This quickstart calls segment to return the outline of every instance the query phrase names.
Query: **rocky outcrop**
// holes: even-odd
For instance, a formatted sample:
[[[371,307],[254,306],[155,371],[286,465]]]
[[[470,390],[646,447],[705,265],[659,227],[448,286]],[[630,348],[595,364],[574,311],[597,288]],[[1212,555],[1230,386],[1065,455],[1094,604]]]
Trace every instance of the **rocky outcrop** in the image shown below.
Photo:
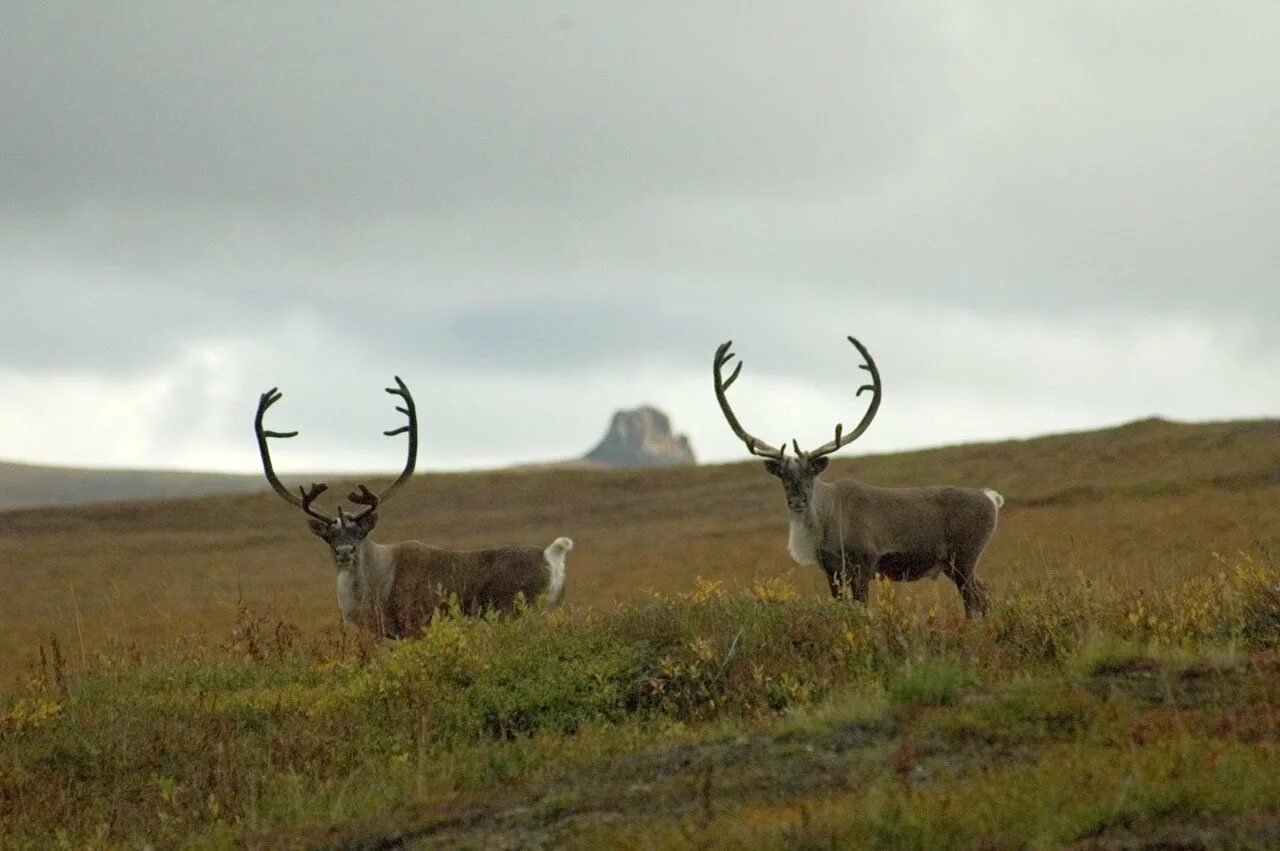
[[[665,467],[693,465],[697,462],[687,436],[673,433],[669,416],[648,405],[636,409],[620,411],[615,414],[606,434],[600,443],[585,456],[585,460],[617,467]]]

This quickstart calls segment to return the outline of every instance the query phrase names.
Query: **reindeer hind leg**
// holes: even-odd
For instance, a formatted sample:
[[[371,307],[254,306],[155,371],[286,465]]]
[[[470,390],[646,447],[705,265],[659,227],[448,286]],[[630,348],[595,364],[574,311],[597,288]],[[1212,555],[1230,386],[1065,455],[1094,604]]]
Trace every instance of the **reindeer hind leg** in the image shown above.
[[[985,614],[989,606],[989,594],[985,587],[976,577],[976,569],[981,552],[975,554],[957,553],[944,570],[954,583],[959,591],[963,604],[966,617]]]

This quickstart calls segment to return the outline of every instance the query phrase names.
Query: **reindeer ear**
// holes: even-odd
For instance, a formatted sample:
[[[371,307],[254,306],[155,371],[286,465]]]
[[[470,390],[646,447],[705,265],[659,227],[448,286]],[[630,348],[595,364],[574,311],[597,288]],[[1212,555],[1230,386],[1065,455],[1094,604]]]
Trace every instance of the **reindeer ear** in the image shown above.
[[[819,474],[826,470],[829,464],[829,458],[826,456],[819,456],[810,460],[810,467],[814,474]]]
[[[377,524],[377,513],[373,512],[363,517],[356,523],[365,535],[369,534]]]
[[[329,524],[316,518],[308,518],[308,525],[312,533],[323,538],[325,537],[331,528]]]
[[[783,468],[782,462],[774,459],[769,459],[762,462],[765,468],[772,476],[780,476]]]

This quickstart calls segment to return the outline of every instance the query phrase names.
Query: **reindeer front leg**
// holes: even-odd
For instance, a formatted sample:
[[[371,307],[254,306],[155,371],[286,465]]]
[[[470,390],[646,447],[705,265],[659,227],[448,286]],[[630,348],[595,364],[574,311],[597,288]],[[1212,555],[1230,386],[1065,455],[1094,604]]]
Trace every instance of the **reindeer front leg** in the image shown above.
[[[833,599],[841,599],[847,597],[851,592],[851,583],[848,574],[841,568],[828,566],[824,563],[823,568],[827,578],[829,589]]]
[[[850,598],[864,604],[868,601],[870,584],[872,576],[871,560],[857,556],[851,553],[836,553],[819,549],[818,554],[819,563],[827,577],[830,591],[834,599]]]
[[[830,592],[833,599],[841,599],[848,595],[851,584],[849,577],[840,555],[823,550],[818,550],[817,555],[819,564],[827,579]]]

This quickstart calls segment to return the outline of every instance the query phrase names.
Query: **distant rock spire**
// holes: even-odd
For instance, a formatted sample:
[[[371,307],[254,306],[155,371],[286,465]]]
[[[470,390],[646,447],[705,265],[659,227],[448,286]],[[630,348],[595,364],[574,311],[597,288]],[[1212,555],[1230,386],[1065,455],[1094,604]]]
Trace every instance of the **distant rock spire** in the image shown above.
[[[618,411],[613,417],[607,433],[598,445],[585,456],[586,460],[618,467],[666,467],[694,465],[696,459],[687,435],[673,433],[669,416],[652,406],[642,406],[633,410]]]

